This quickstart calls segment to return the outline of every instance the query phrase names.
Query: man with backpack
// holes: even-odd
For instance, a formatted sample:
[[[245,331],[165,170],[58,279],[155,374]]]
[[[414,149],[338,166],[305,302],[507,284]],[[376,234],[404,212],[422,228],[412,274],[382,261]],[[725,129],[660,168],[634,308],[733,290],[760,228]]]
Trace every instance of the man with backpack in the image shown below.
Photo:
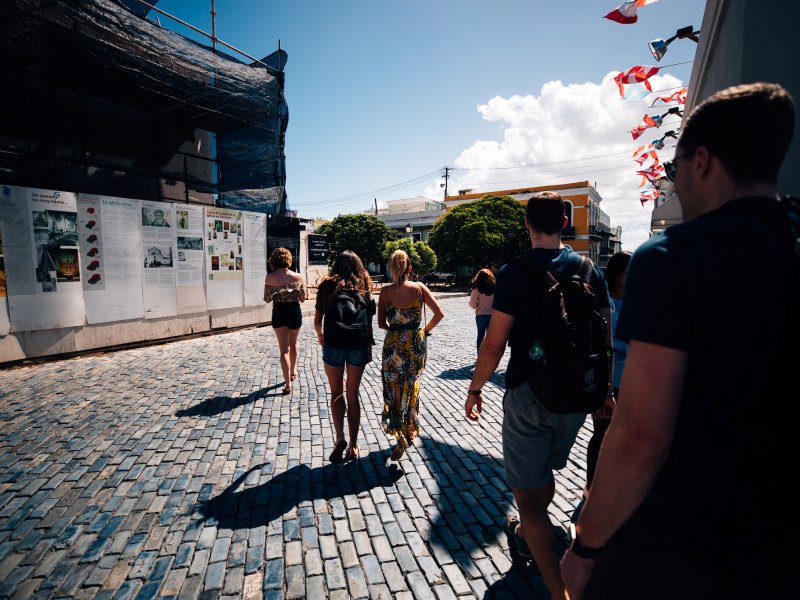
[[[507,523],[508,531],[519,555],[533,558],[552,596],[564,599],[564,588],[559,571],[554,530],[547,511],[555,490],[553,470],[563,468],[578,432],[589,412],[612,409],[614,400],[610,396],[610,302],[604,275],[592,263],[561,242],[561,232],[567,224],[563,199],[555,192],[542,192],[529,199],[526,209],[526,222],[532,249],[523,256],[505,265],[497,274],[493,308],[489,329],[482,343],[465,405],[466,418],[477,422],[482,408],[481,389],[496,369],[508,343],[511,352],[507,368],[502,435],[505,473],[519,508],[520,519]]]
[[[617,409],[602,446],[591,491],[576,526],[573,548],[562,559],[562,574],[571,598],[664,598],[800,598],[795,546],[800,532],[797,510],[787,489],[798,477],[795,414],[798,402],[797,369],[800,364],[800,245],[800,213],[796,200],[777,198],[777,177],[795,128],[794,102],[786,90],[775,84],[756,83],[725,89],[710,96],[683,122],[674,160],[664,166],[680,201],[685,221],[650,239],[636,251],[629,268],[617,336],[630,343]]]

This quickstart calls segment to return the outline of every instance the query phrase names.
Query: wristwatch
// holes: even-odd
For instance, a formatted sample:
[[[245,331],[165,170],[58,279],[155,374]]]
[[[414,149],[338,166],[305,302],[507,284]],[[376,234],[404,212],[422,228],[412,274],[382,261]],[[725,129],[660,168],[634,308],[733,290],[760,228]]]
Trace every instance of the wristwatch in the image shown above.
[[[474,395],[478,396],[482,394],[482,390],[478,389],[477,390],[473,389],[471,389],[467,391],[469,395]]]
[[[570,527],[570,532],[572,540],[572,543],[569,550],[579,557],[585,559],[596,559],[601,555],[604,549],[602,545],[596,548],[590,548],[581,544],[579,536],[578,536],[575,524],[571,522]]]

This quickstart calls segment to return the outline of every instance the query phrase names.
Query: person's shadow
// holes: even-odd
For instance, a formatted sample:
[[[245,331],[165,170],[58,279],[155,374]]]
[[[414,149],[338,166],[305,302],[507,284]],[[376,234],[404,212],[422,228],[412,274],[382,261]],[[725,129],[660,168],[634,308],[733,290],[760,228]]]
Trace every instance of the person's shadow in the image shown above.
[[[304,464],[297,465],[259,485],[241,488],[247,479],[257,472],[263,473],[272,467],[269,463],[254,466],[240,475],[219,495],[200,503],[199,510],[206,522],[215,523],[218,528],[232,530],[264,526],[282,516],[301,503],[318,499],[329,500],[349,494],[357,495],[378,486],[385,487],[393,486],[405,473],[395,466],[387,468],[384,464],[388,451],[375,451],[352,462],[338,465],[328,464],[321,467],[312,468]],[[366,469],[358,469],[366,465]]]
[[[271,391],[283,387],[283,383],[279,383],[274,385],[259,389],[245,396],[236,397],[222,396],[217,396],[210,398],[206,398],[197,404],[185,409],[180,409],[174,414],[178,417],[205,416],[209,417],[229,411],[233,410],[239,407],[253,402],[260,398],[265,398],[278,396],[282,395],[281,392],[269,393]]]
[[[270,463],[255,466],[239,475],[222,493],[214,497],[201,496],[197,511],[206,523],[227,530],[254,528],[267,525],[301,504],[320,499],[329,500],[351,494],[357,495],[379,486],[405,495],[424,483],[435,504],[425,507],[429,526],[417,527],[428,532],[425,536],[434,556],[448,556],[466,573],[479,576],[473,557],[491,546],[510,557],[499,578],[487,590],[484,598],[548,598],[547,591],[535,565],[520,558],[503,529],[507,514],[516,511],[512,494],[505,484],[501,458],[424,437],[415,444],[414,464],[424,461],[425,468],[406,473],[399,467],[385,465],[390,450],[374,451],[348,464],[316,467],[300,464],[259,483],[273,468]],[[420,478],[426,469],[434,478],[423,483]],[[560,526],[554,525],[554,529],[565,535]]]
[[[434,376],[446,380],[471,380],[474,370],[474,364],[469,364],[464,366],[445,369]],[[505,387],[504,379],[505,371],[495,371],[488,380],[500,387]]]

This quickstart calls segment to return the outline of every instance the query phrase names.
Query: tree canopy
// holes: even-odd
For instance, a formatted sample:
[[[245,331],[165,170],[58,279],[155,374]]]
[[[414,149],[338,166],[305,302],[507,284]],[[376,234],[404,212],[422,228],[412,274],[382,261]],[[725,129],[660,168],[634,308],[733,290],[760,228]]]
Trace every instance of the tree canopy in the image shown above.
[[[354,215],[340,215],[317,229],[317,233],[326,235],[331,251],[329,258],[329,263],[333,261],[338,253],[345,250],[352,250],[360,257],[365,266],[369,263],[379,263],[386,242],[397,238],[398,234],[373,215],[361,214]]]
[[[482,199],[462,204],[441,216],[436,222],[429,238],[429,242],[437,256],[440,269],[454,271],[460,264],[478,268],[493,265],[501,265],[525,252],[530,246],[529,237],[525,225],[525,209],[524,205],[507,196],[499,196],[487,195]]]
[[[408,254],[411,261],[412,268],[412,272],[421,276],[435,270],[437,263],[437,257],[435,253],[427,243],[422,241],[414,242],[409,238],[402,238],[398,240],[387,242],[382,257],[383,263],[388,264],[392,253],[399,249],[403,250]]]

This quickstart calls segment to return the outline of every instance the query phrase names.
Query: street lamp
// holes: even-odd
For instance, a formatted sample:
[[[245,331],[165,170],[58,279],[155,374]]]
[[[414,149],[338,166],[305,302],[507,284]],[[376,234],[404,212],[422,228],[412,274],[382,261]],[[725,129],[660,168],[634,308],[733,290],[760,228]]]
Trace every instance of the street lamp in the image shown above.
[[[657,39],[653,40],[648,43],[651,52],[656,60],[659,62],[667,51],[668,45],[676,39],[682,39],[687,38],[697,42],[699,41],[698,35],[701,31],[693,31],[693,26],[688,26],[677,30],[675,34],[666,40],[662,39]]]
[[[413,227],[411,223],[410,222],[406,225],[405,229],[406,233],[407,233],[409,238],[412,238]]]

